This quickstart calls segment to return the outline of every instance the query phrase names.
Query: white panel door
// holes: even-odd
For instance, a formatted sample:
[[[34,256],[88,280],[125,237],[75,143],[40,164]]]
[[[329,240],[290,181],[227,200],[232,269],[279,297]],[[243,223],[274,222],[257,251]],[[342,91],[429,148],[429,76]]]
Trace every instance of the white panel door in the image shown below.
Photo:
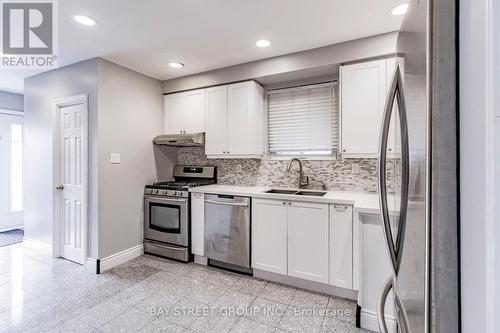
[[[252,199],[252,267],[258,269],[285,275],[287,274],[287,209],[286,202],[282,201],[272,200]]]
[[[23,227],[23,172],[22,168],[23,122],[23,115],[3,114],[0,109],[0,232]]]
[[[75,262],[82,264],[84,263],[84,245],[86,229],[86,203],[87,141],[87,116],[86,103],[71,105],[59,107],[60,119],[60,184],[59,191],[61,195],[60,206],[60,242],[61,246],[60,251],[60,256]]]
[[[187,106],[187,101],[182,94],[172,94],[164,96],[164,128],[165,134],[177,134],[181,133],[184,129],[185,120],[183,113]]]
[[[330,284],[336,286],[349,289],[353,289],[353,217],[352,206],[340,205],[330,205]]]
[[[253,120],[252,115],[253,110],[252,103],[252,82],[245,82],[243,83],[228,85],[228,148],[229,154],[250,154],[254,153],[253,148],[253,140],[257,140],[252,137]]]
[[[227,86],[220,86],[206,89],[206,138],[205,151],[207,155],[223,155],[227,149],[227,129],[228,125],[227,90]]]
[[[329,279],[329,261],[328,208],[328,204],[319,204],[296,202],[292,202],[288,208],[288,275],[295,277],[323,283],[328,283]]]
[[[183,113],[184,121],[184,126],[183,130],[189,133],[205,132],[205,89],[198,89],[200,90],[195,90],[184,93],[185,98],[187,106]]]
[[[342,137],[342,154],[346,156],[353,155],[367,155],[375,157],[378,151],[379,134],[383,110],[387,92],[386,59],[379,60],[343,66],[341,68],[341,115]]]
[[[204,194],[200,193],[191,193],[191,229],[192,249],[192,253],[197,255],[204,256]]]

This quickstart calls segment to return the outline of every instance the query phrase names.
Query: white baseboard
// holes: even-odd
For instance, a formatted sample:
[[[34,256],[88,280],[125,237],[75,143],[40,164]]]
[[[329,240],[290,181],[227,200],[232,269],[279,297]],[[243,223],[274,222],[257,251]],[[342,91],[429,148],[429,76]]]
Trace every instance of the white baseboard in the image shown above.
[[[378,322],[377,313],[369,310],[361,309],[360,320],[360,327],[366,329],[376,332],[380,332]],[[395,317],[385,315],[387,328],[389,333],[397,333],[397,323]]]
[[[100,259],[100,272],[103,272],[123,263],[140,256],[144,253],[144,249],[143,244],[135,246],[102,259]]]
[[[52,246],[49,244],[36,240],[25,237],[23,239],[23,246],[27,248],[28,249],[50,256],[52,255]]]
[[[86,262],[85,269],[88,271],[93,273],[97,273],[97,259],[87,257]]]

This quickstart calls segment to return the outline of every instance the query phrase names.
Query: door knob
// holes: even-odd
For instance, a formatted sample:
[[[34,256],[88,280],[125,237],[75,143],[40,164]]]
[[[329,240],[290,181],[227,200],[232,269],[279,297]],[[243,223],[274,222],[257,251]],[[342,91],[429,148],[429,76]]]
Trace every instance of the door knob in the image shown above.
[[[64,187],[63,185],[58,185],[60,186],[56,186],[56,189],[61,191],[65,188]]]

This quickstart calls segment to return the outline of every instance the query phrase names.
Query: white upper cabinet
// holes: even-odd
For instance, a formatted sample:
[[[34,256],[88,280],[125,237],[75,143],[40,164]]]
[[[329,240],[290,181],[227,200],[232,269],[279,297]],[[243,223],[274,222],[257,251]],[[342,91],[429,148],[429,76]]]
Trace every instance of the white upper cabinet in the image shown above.
[[[206,115],[207,119],[206,138],[206,153],[208,158],[257,158],[261,157],[264,151],[263,142],[263,88],[254,81],[245,82],[207,89]]]
[[[347,157],[350,155],[377,155],[381,118],[385,102],[387,81],[386,76],[386,59],[366,62],[343,66],[340,68],[341,92],[342,152],[342,156]]]
[[[205,132],[205,89],[199,89],[190,91],[166,95],[164,97],[164,128],[165,134],[175,134],[186,133]]]
[[[340,101],[341,123],[341,144],[343,157],[376,157],[378,152],[379,136],[386,98],[396,63],[403,61],[399,58],[389,58],[341,66],[340,75],[341,96]],[[388,142],[388,152],[394,151],[394,134]]]
[[[226,153],[227,149],[228,116],[227,91],[227,86],[218,86],[211,88],[207,88],[205,93],[206,97],[206,142],[205,151],[207,155],[221,155]]]
[[[257,155],[262,153],[262,133],[263,119],[262,115],[263,103],[263,89],[253,81],[229,85],[228,90],[228,154],[237,155]]]

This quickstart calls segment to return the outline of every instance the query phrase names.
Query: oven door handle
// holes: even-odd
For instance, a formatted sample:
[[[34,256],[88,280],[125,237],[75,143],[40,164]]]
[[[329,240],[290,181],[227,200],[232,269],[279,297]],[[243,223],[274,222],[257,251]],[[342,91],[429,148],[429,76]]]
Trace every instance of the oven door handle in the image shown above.
[[[148,197],[147,196],[146,201],[150,202],[154,201],[169,202],[185,202],[188,200],[186,199],[174,198],[156,197]]]

